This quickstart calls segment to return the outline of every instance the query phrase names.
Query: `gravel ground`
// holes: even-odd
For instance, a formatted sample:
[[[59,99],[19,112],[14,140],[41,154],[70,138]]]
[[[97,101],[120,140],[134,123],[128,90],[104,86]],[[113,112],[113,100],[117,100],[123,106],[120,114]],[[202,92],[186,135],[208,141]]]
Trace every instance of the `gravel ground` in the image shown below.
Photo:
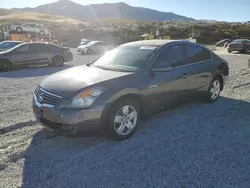
[[[6,188],[21,187],[25,188],[70,187],[85,187],[89,188],[106,187],[172,187],[184,188],[189,187],[250,188],[250,123],[250,70],[247,63],[250,55],[228,54],[222,49],[218,49],[217,53],[230,62],[230,77],[221,98],[214,104],[206,104],[198,102],[184,105],[149,118],[143,122],[141,127],[131,139],[123,142],[115,142],[93,135],[87,134],[80,138],[72,138],[62,137],[43,130],[42,126],[32,121],[31,99],[33,91],[40,81],[46,76],[63,69],[87,63],[96,57],[74,54],[75,60],[61,68],[45,67],[14,70],[8,73],[0,73],[1,82],[0,87],[1,104],[0,115],[0,187]]]

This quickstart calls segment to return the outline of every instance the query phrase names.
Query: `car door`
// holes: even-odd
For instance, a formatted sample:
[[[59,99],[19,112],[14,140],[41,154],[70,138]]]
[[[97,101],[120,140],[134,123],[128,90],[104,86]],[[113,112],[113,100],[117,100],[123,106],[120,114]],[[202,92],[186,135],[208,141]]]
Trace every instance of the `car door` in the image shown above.
[[[10,60],[11,58],[12,66],[14,67],[23,66],[27,65],[31,63],[31,55],[29,50],[30,48],[30,44],[24,44],[20,46],[11,51]]]
[[[30,48],[31,58],[32,64],[44,64],[49,62],[49,57],[51,53],[50,52],[48,47],[47,47],[48,45],[44,43],[32,43],[34,44],[30,44]]]
[[[185,52],[183,44],[172,44],[172,45],[165,47],[159,54],[155,60],[151,68],[152,78],[149,84],[150,94],[152,101],[154,109],[155,108],[163,107],[177,100],[189,91],[189,81],[188,70],[186,66],[186,59]]]
[[[212,78],[213,62],[211,52],[205,48],[199,45],[195,44],[185,44],[185,48],[187,53],[188,64],[189,66],[190,86],[190,91],[194,91],[206,89],[210,82]]]

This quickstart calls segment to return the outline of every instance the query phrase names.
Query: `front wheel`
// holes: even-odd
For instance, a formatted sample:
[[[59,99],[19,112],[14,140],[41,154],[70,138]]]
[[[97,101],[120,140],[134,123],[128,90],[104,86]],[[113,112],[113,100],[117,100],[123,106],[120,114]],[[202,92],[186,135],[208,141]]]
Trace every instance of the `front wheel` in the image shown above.
[[[228,53],[231,53],[232,51],[229,47],[228,49]]]
[[[112,107],[109,113],[108,118],[108,122],[107,126],[109,135],[113,140],[120,141],[127,139],[132,136],[135,132],[138,126],[140,117],[140,107],[137,101],[134,100],[129,98],[125,98],[116,102]]]
[[[209,102],[212,103],[216,101],[218,98],[222,89],[222,85],[221,80],[219,77],[216,77],[211,81],[208,91],[206,98],[208,103]]]
[[[93,54],[93,50],[92,49],[88,49],[87,52],[87,54]]]

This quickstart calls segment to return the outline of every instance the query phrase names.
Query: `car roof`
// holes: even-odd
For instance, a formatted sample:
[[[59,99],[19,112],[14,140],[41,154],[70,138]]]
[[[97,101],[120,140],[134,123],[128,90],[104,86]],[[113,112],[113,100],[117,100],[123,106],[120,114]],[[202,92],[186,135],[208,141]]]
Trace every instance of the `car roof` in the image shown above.
[[[136,45],[140,46],[144,45],[153,46],[161,47],[166,45],[167,44],[175,42],[190,42],[187,40],[141,40],[139,41],[131,42],[123,44],[122,46],[131,45]]]

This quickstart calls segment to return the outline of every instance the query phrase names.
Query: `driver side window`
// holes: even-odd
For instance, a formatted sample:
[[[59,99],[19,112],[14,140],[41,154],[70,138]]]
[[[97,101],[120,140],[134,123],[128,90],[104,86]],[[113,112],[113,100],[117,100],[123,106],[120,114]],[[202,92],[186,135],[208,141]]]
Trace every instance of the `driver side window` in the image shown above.
[[[176,67],[184,65],[185,63],[184,46],[181,44],[173,44],[168,47],[164,48],[160,53],[156,59],[153,65],[153,68],[159,69],[163,69]]]

